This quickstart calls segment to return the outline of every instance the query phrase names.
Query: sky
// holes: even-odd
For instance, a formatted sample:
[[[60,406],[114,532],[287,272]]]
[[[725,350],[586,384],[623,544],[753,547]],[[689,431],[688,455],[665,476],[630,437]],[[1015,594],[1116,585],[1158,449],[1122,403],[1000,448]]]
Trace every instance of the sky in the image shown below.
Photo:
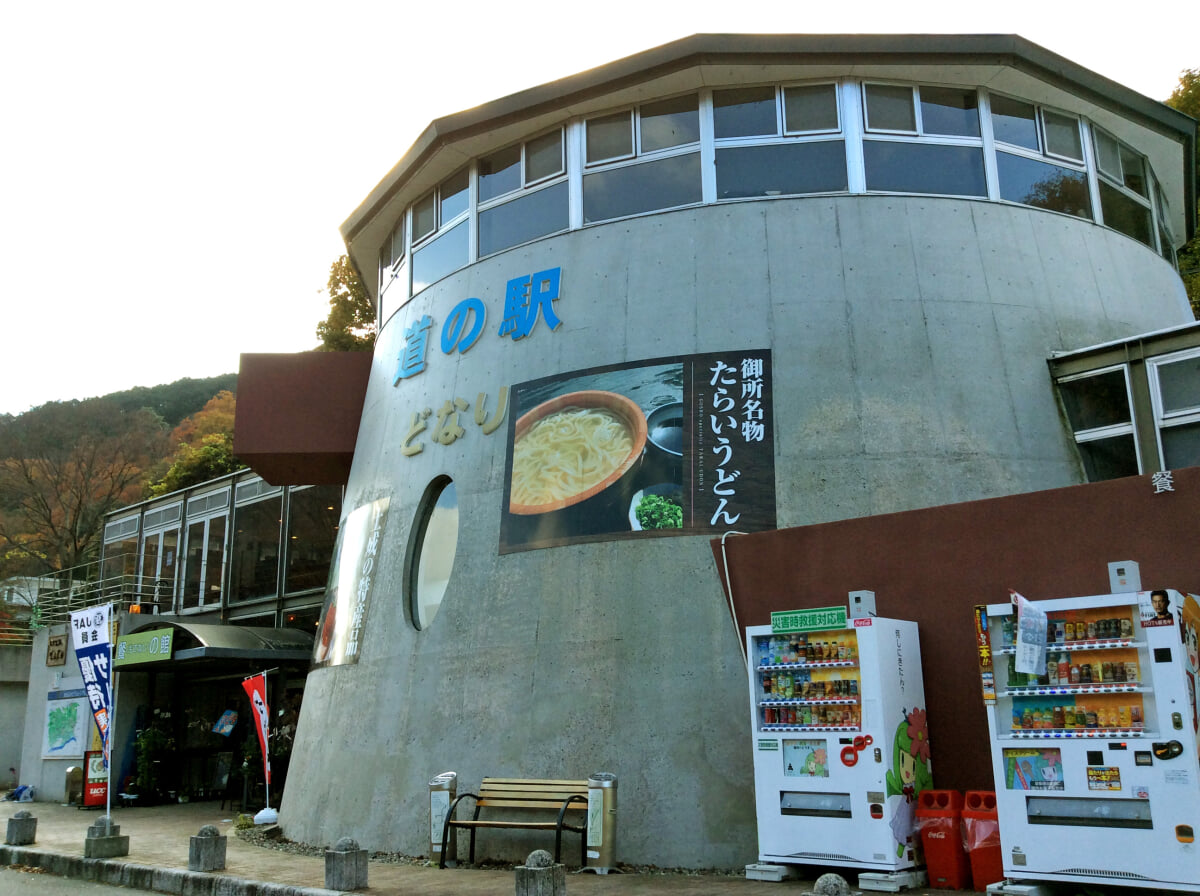
[[[594,4],[460,0],[453,3],[249,0],[193,2],[11,2],[0,4],[0,413],[18,414],[41,404],[238,371],[240,353],[305,351],[316,346],[315,328],[329,310],[324,289],[330,266],[345,250],[338,229],[432,120],[696,33],[1014,33],[1156,100],[1167,98],[1184,69],[1200,67],[1195,0],[1162,0],[1131,15],[1045,0],[979,4],[925,0],[921,3],[694,0],[687,4],[623,0]]]

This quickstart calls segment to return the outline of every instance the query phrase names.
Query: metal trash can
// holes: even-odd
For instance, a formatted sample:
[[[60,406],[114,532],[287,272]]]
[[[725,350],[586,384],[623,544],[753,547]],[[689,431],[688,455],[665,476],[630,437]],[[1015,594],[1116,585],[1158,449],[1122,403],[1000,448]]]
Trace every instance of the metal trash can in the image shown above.
[[[430,860],[435,863],[442,860],[442,841],[445,818],[457,794],[457,772],[449,771],[438,775],[429,782],[430,832]],[[456,862],[457,854],[457,837],[454,831],[447,838],[445,860],[447,864]]]
[[[617,778],[609,773],[599,772],[588,776],[587,834],[586,849],[587,863],[583,870],[603,874],[618,870],[615,861],[617,798]]]
[[[76,766],[67,767],[65,781],[65,800],[68,805],[82,806],[83,800],[83,769]]]

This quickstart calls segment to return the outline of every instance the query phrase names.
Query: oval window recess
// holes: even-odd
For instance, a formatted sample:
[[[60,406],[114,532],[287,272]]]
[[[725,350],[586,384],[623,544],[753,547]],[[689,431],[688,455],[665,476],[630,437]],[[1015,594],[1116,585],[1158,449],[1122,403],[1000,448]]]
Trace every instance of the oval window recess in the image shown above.
[[[452,479],[440,476],[429,485],[420,503],[408,554],[405,574],[411,617],[416,628],[421,631],[429,626],[439,610],[450,578],[457,546],[459,515],[456,488]]]

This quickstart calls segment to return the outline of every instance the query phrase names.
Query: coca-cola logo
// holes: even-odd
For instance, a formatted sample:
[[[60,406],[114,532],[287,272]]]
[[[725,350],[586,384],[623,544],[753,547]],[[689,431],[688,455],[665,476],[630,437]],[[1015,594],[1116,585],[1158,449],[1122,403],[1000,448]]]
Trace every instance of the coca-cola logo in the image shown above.
[[[873,622],[873,618],[868,617],[854,619],[854,627],[870,627]]]

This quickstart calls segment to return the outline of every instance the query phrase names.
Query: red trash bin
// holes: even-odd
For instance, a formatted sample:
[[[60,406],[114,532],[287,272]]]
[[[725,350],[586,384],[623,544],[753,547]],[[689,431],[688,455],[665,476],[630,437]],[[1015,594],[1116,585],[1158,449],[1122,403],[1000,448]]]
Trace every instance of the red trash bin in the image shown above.
[[[919,793],[916,811],[930,887],[940,889],[971,889],[972,877],[962,831],[963,794],[957,791],[943,790],[926,790]]]
[[[999,826],[994,792],[968,791],[965,795],[962,816],[964,846],[967,852],[972,873],[973,887],[976,891],[985,891],[989,884],[1004,880]]]

